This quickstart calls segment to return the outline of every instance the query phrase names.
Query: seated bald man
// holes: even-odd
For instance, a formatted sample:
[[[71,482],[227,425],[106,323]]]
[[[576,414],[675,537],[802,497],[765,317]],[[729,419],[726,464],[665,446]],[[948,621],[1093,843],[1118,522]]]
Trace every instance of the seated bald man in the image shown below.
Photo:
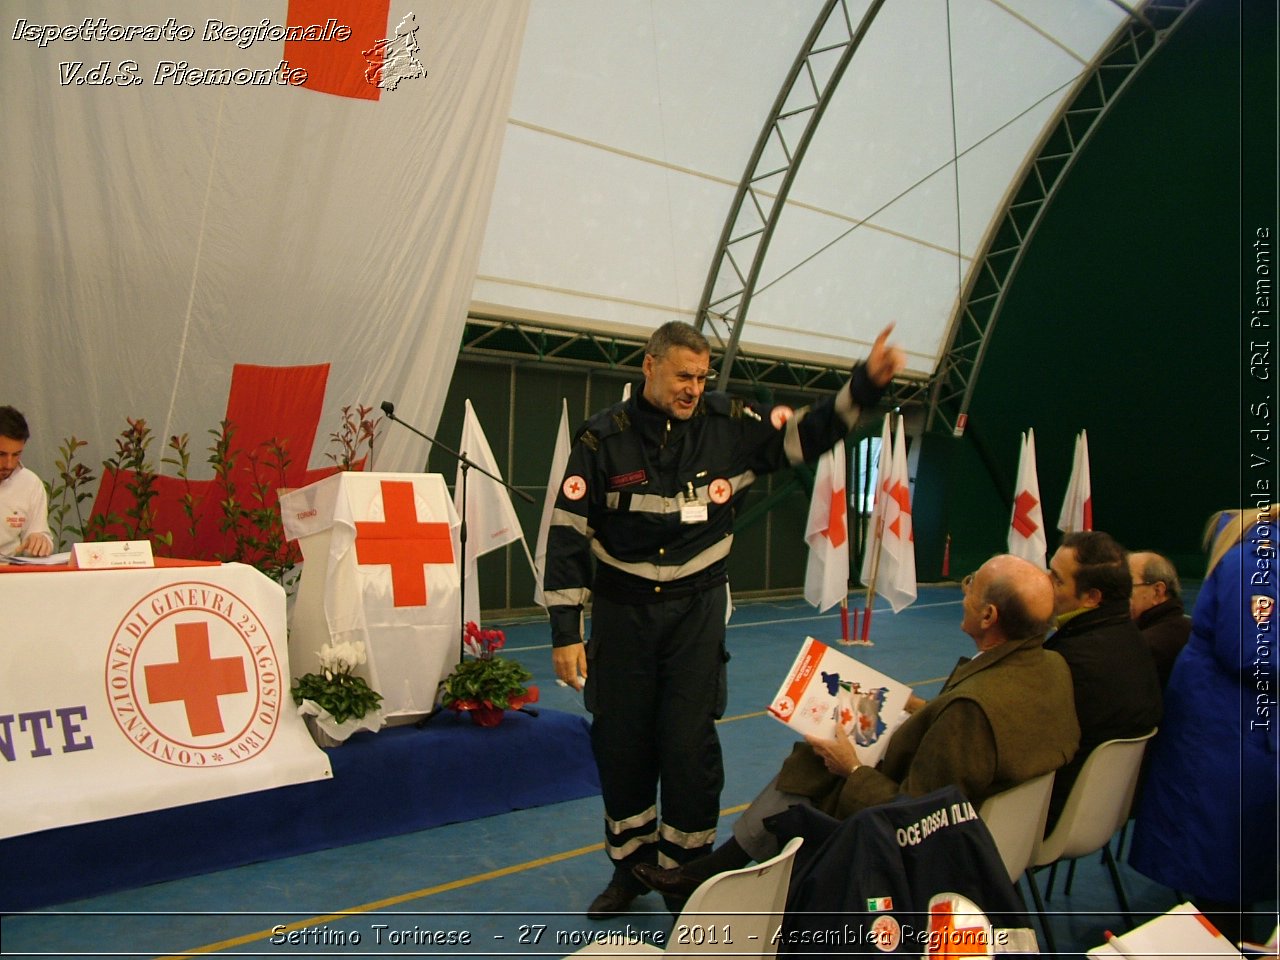
[[[778,839],[764,827],[764,820],[794,804],[809,804],[840,819],[903,795],[920,796],[947,785],[956,785],[975,806],[989,796],[1062,766],[1076,751],[1080,735],[1074,705],[1071,675],[1063,658],[1042,648],[1054,606],[1054,589],[1046,572],[1019,558],[999,554],[965,580],[961,629],[973,640],[978,653],[955,668],[937,697],[928,702],[916,700],[914,713],[895,731],[880,763],[875,768],[860,763],[854,743],[841,731],[832,739],[809,738],[795,747],[779,773],[734,824],[734,837],[704,857],[668,870],[644,864],[634,868],[636,876],[676,906],[710,875],[767,859],[778,852]]]

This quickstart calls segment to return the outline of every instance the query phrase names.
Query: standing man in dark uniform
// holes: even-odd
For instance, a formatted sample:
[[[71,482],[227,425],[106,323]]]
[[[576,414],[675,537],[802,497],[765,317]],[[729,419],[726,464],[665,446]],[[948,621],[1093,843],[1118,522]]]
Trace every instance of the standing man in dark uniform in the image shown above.
[[[634,386],[631,398],[592,417],[577,433],[550,527],[544,588],[553,634],[553,661],[559,680],[584,688],[605,807],[606,849],[614,865],[614,878],[587,910],[595,920],[622,913],[645,888],[630,874],[636,863],[681,864],[711,850],[715,835],[724,771],[715,723],[727,703],[725,625],[728,600],[726,566],[735,511],[755,477],[790,464],[813,461],[843,438],[905,364],[905,354],[887,343],[891,325],[878,336],[867,359],[835,395],[801,411],[750,404],[718,392],[704,393],[711,364],[707,340],[688,323],[670,322],[654,332],[646,346],[643,383]],[[582,613],[592,599],[592,630],[589,645],[582,640]]]

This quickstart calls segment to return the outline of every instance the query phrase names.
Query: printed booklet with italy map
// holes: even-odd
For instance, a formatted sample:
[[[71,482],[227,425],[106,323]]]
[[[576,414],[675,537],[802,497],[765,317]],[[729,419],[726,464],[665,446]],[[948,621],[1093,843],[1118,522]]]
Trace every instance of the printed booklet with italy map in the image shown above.
[[[858,747],[860,761],[872,767],[878,762],[892,732],[900,722],[911,689],[898,681],[811,637],[807,638],[768,710],[773,716],[803,736],[833,737],[837,721]]]

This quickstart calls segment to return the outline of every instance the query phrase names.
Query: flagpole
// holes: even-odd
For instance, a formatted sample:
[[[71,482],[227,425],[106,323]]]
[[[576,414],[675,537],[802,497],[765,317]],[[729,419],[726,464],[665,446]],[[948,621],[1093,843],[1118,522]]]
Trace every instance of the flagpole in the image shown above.
[[[892,413],[886,413],[884,429],[882,433],[882,443],[876,479],[876,490],[872,511],[875,522],[873,535],[874,543],[872,548],[870,574],[867,584],[867,595],[864,607],[860,643],[870,645],[869,633],[875,590],[879,568],[885,522],[885,510],[882,504],[884,485],[883,469],[887,459],[890,474],[892,470]]]
[[[870,645],[869,633],[872,614],[872,608],[879,569],[881,552],[883,545],[884,517],[883,512],[879,517],[876,527],[875,545],[872,560],[871,572],[867,588],[867,597],[864,608],[861,641],[865,644]]]

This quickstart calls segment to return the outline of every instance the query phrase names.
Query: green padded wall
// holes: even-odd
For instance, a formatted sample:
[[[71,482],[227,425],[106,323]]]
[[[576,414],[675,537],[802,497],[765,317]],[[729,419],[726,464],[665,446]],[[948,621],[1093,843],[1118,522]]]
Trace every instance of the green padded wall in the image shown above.
[[[989,345],[963,439],[930,435],[922,449],[915,514],[921,579],[940,576],[944,537],[951,535],[951,576],[958,577],[1005,547],[1021,429],[1035,428],[1039,477],[1051,552],[1061,536],[1055,528],[1070,470],[1075,432],[1088,429],[1095,528],[1109,531],[1132,549],[1149,548],[1170,554],[1186,575],[1202,574],[1201,529],[1212,511],[1232,505],[1238,496],[1239,452],[1238,399],[1241,167],[1238,144],[1241,65],[1237,3],[1211,0],[1196,11],[1118,100],[1076,162],[1027,251]]]

